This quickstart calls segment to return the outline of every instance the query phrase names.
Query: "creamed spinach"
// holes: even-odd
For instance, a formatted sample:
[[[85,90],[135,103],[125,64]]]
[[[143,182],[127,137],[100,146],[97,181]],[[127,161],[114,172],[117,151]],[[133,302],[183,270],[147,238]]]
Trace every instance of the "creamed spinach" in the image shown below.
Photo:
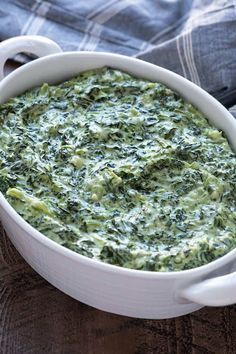
[[[211,126],[198,110],[166,86],[131,76],[125,73],[108,67],[82,73],[76,77],[57,86],[50,86],[45,83],[42,87],[30,90],[0,106],[0,189],[10,203],[22,217],[38,230],[51,239],[68,248],[83,255],[112,264],[130,268],[155,271],[178,271],[203,265],[225,254],[236,246],[236,158],[222,132]]]

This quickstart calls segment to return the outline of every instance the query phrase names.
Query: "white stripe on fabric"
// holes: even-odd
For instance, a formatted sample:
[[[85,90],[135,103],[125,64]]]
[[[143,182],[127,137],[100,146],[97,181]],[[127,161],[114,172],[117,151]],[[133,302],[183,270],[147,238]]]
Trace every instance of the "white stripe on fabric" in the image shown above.
[[[219,15],[219,12],[222,12],[222,15],[225,11],[225,10],[231,7],[234,7],[234,5],[228,5],[224,7],[219,7],[221,8],[214,7],[214,3],[212,6],[206,7],[205,6],[204,11],[193,11],[191,12],[196,14],[194,16],[190,16],[186,23],[183,30],[187,31],[193,27],[193,23],[194,21],[197,25],[197,26],[214,24],[218,23],[222,21],[222,19]]]
[[[143,42],[139,49],[139,50],[135,55],[134,53],[133,57],[138,57],[142,55],[143,55],[149,51],[153,50],[154,48],[155,50],[155,45],[149,44],[151,43]]]
[[[79,51],[84,49],[87,42],[89,41],[90,37],[90,32],[94,24],[92,21],[89,21],[89,22],[86,28],[85,27],[84,35],[83,39],[79,45],[78,48]],[[110,0],[110,1],[105,4],[104,4],[95,10],[90,13],[87,17],[87,19],[91,19],[109,6],[115,3],[120,0]]]
[[[186,19],[189,17],[189,11],[187,14],[176,21],[176,22],[165,28],[161,31],[154,35],[148,42],[150,43],[154,43],[156,46],[158,43],[158,39],[163,36],[163,35],[167,33],[179,25]]]
[[[194,57],[193,47],[192,42],[192,30],[191,33],[189,35],[189,46],[191,62],[192,62],[193,71],[195,74],[195,80],[194,82],[199,86],[201,86],[200,78],[198,72]]]
[[[35,13],[32,14],[22,30],[21,34],[34,35],[38,34],[39,31],[46,19],[45,18],[45,17],[51,6],[52,5],[48,2],[43,2],[40,0],[38,0],[34,5],[31,10],[31,11],[36,12],[34,11],[40,12],[40,15],[36,15]]]
[[[197,25],[208,25],[220,22],[221,20],[218,15],[218,11],[222,11],[233,6],[231,0],[231,4],[227,4],[226,6],[222,7],[216,7],[217,3],[212,3],[208,6],[205,6],[204,10],[201,8],[194,8],[176,22],[163,30],[156,34],[140,47],[140,51],[135,55],[136,57],[144,54],[148,51],[154,49],[162,40],[162,36],[164,35],[182,23],[186,18],[187,20],[184,25],[184,27],[180,35],[181,36],[190,30],[189,29],[193,28],[193,22],[195,21]],[[199,76],[196,69],[195,73],[199,79]],[[191,46],[192,50],[192,36],[190,40]],[[196,68],[194,60],[193,62],[194,67]],[[153,46],[150,44],[153,43]],[[176,38],[178,37],[173,37]],[[199,82],[200,84],[200,79]]]
[[[179,58],[180,63],[182,68],[183,74],[184,77],[187,78],[187,74],[186,72],[184,63],[182,57],[181,49],[180,44],[180,39],[183,37],[179,36],[178,36],[176,41],[176,45]]]
[[[92,21],[90,22],[89,23],[85,30],[85,34],[82,41],[81,42],[78,47],[78,50],[83,50],[84,47],[88,40],[89,40],[90,36],[89,32],[92,28],[93,27],[93,23]]]
[[[204,9],[206,10],[202,12],[197,9],[196,10],[192,12],[195,13],[195,16],[190,17],[188,21],[186,22],[185,27],[183,31],[183,36],[185,37],[186,35],[188,43],[189,65],[189,70],[191,77],[192,81],[193,81],[199,86],[201,86],[201,83],[194,58],[192,40],[192,32],[193,28],[197,27],[197,26],[214,24],[218,23],[222,20],[219,16],[218,11],[222,11],[224,8],[224,10],[230,7],[232,7],[232,4],[228,5],[224,7],[220,7],[214,6],[217,4],[212,3],[212,4]]]
[[[43,3],[39,6],[38,11],[40,11],[40,16],[36,16],[34,20],[32,22],[30,27],[27,32],[27,34],[31,35],[35,35],[39,33],[39,31],[46,19],[45,18],[45,17],[49,10],[51,6],[51,4],[47,2],[48,3]]]
[[[205,11],[201,12],[196,9],[196,10],[192,12],[196,14],[194,16],[190,16],[189,20],[186,23],[185,28],[183,33],[188,35],[189,39],[189,46],[192,65],[194,73],[194,82],[200,86],[201,86],[201,82],[200,79],[195,62],[194,58],[192,40],[192,30],[195,26],[215,24],[220,22],[221,20],[218,13],[220,11],[222,11],[234,6],[232,3],[227,5],[223,7],[218,7],[216,3],[211,4],[205,8]]]
[[[138,0],[121,0],[114,3],[114,6],[109,6],[111,7],[104,9],[106,10],[102,12],[95,17],[92,20],[98,23],[103,24],[106,22],[107,22],[113,17],[123,10],[129,6],[133,4],[137,4]]]
[[[129,6],[134,3],[136,3],[136,0],[117,0],[113,2],[112,1],[111,6],[107,7],[104,11],[100,12],[98,15],[93,17],[94,24],[93,27],[90,32],[90,36],[86,43],[83,45],[83,49],[86,50],[91,50],[89,51],[95,50],[100,40],[100,35],[102,31],[102,26],[98,26],[105,23],[120,12]]]
[[[184,30],[183,36],[183,40],[185,43],[185,47],[184,45],[185,51],[186,62],[188,66],[191,79],[193,82],[200,86],[200,80],[195,62],[194,58],[192,40],[192,35],[194,27],[196,23],[195,17],[196,19],[197,17],[198,16],[194,16],[192,21],[188,23],[188,28]]]
[[[101,25],[97,24],[95,24],[90,32],[90,37],[87,42],[85,46],[84,45],[84,49],[90,51],[94,51],[96,49],[97,43],[98,43],[100,39],[100,35],[102,31],[103,27]]]
[[[36,0],[32,7],[31,8],[32,13],[29,17],[28,22],[27,20],[21,31],[21,33],[22,35],[27,34],[28,29],[30,26],[32,22],[36,16],[34,12],[35,12],[40,5],[42,1],[43,0]]]
[[[195,14],[195,15],[189,19],[186,23],[182,32],[180,36],[183,38],[183,52],[191,80],[197,84],[197,85],[201,86],[201,84],[194,58],[192,40],[192,31],[195,27],[195,23],[197,26],[204,25],[208,25],[213,24],[220,22],[218,11],[222,11],[222,8],[217,8],[212,4],[206,8],[204,12],[200,12],[197,8],[196,10],[191,12]],[[224,9],[231,7],[233,5],[227,5]]]
[[[99,15],[99,13],[111,5],[113,3],[118,1],[116,0],[111,0],[102,5],[98,8],[92,12],[86,17],[89,19],[93,19],[93,17]]]
[[[182,38],[183,38],[183,53],[186,65],[188,69],[189,73],[189,77],[191,81],[195,81],[194,74],[192,67],[191,59],[190,57],[188,45],[188,34],[185,33]]]

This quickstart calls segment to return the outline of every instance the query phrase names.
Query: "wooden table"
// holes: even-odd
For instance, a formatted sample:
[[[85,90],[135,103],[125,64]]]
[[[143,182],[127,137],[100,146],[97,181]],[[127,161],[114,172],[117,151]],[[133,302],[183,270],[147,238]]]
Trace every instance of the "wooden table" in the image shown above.
[[[18,354],[22,353],[33,354],[61,353],[66,354],[173,354],[236,354],[236,306],[217,308],[205,308],[190,315],[170,320],[142,320],[114,315],[97,310],[72,299],[55,288],[38,275],[24,260],[17,252],[1,228],[0,243],[0,354]],[[15,65],[11,64],[7,69],[11,69]]]

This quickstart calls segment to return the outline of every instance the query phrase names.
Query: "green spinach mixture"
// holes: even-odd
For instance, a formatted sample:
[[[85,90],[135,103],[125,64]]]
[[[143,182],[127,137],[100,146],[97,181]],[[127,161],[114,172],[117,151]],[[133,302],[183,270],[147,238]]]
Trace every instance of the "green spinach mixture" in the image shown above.
[[[222,132],[211,126],[201,113],[177,94],[164,85],[133,77],[123,72],[108,67],[83,73],[57,86],[50,86],[45,83],[42,87],[30,90],[0,106],[0,189],[10,203],[21,216],[44,235],[64,246],[85,256],[127,268],[156,271],[174,271],[187,269],[203,265],[225,254],[236,246],[236,158]]]

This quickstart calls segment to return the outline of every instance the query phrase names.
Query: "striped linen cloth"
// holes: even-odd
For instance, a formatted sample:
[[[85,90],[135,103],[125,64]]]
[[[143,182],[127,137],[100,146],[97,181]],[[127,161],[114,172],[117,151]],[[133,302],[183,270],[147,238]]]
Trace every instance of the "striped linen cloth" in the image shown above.
[[[39,0],[0,0],[0,40],[19,35],[44,35],[56,41],[66,51],[74,50],[105,51],[123,54],[136,57],[159,65],[178,73],[200,86],[212,94],[225,105],[229,107],[236,103],[236,0],[88,0],[84,1],[64,0],[47,1]],[[25,61],[26,57],[21,55],[16,58],[21,61]],[[236,117],[236,105],[231,110]]]

